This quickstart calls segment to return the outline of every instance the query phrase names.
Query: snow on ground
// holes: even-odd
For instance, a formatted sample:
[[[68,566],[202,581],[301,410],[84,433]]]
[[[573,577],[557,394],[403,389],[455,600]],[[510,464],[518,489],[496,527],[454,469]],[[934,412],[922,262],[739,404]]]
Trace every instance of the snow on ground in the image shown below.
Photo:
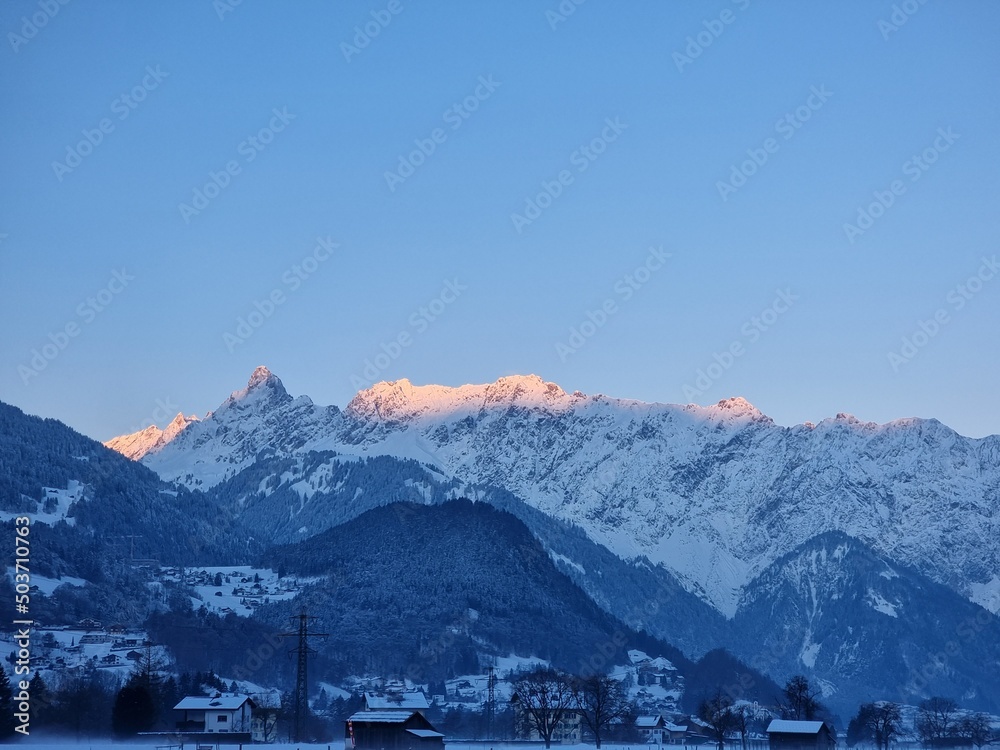
[[[990,581],[983,583],[974,583],[970,585],[971,600],[976,603],[995,614],[1000,615],[1000,576],[994,575]]]
[[[586,574],[584,567],[567,557],[549,550],[549,555],[555,562],[560,563],[560,562],[571,567],[581,574]]]
[[[102,630],[47,628],[34,628],[31,635],[32,670],[42,674],[44,679],[49,679],[49,673],[61,673],[80,665],[89,664],[123,678],[133,669],[135,662],[127,658],[127,654],[133,652],[144,654],[147,635],[144,631],[129,631],[123,634],[111,635]],[[6,659],[7,655],[16,651],[18,647],[14,641],[12,633],[1,633],[0,638],[0,658]],[[151,655],[169,660],[165,648],[161,646],[152,646]]]
[[[868,594],[870,604],[874,610],[892,617],[897,618],[898,616],[895,605],[894,605],[872,589],[869,589]]]
[[[52,525],[64,519],[70,526],[75,525],[75,518],[68,518],[67,515],[72,505],[83,497],[84,485],[76,480],[69,480],[66,489],[43,487],[39,510],[28,513],[20,513],[0,511],[0,521],[9,521],[21,515],[29,515],[32,523],[40,523]]]
[[[38,586],[39,592],[49,597],[58,586],[65,584],[82,587],[88,583],[83,579],[69,576],[58,579],[48,578],[32,572],[30,581],[32,586]],[[14,582],[15,571],[14,566],[7,568],[7,576]]]
[[[352,693],[330,683],[324,682],[320,682],[319,687],[326,692],[329,699],[332,700],[337,698],[348,699],[352,696]]]
[[[157,745],[170,746],[172,741],[168,738],[152,739],[146,742],[120,742],[109,739],[95,738],[91,740],[83,739],[78,741],[70,739],[60,740],[50,740],[43,738],[29,738],[12,744],[39,750],[118,750],[153,750]],[[276,750],[344,750],[343,739],[328,743],[316,744],[292,743],[262,744],[252,746]],[[221,750],[240,750],[252,745],[221,742],[217,745],[211,744],[213,750],[217,747]],[[189,750],[196,745],[190,742],[185,745]]]
[[[170,741],[166,739],[151,740],[146,742],[120,742],[102,738],[74,740],[70,739],[53,739],[28,737],[14,744],[39,750],[105,750],[109,748],[116,750],[152,750],[158,745],[169,745]],[[460,742],[453,743],[445,741],[445,750],[522,750],[527,746],[523,743],[510,743],[498,741]],[[282,743],[259,745],[270,750],[345,750],[344,740],[335,740],[328,743],[307,744],[303,743]],[[601,747],[607,750],[643,750],[644,744],[639,742],[628,745],[605,743]],[[576,745],[553,744],[559,750],[593,750],[594,745],[580,744]],[[243,746],[237,743],[220,742],[218,746],[219,750],[240,750]],[[544,748],[543,743],[535,743],[536,748]],[[191,742],[185,747],[192,747]]]
[[[506,657],[496,657],[494,660],[494,666],[499,676],[511,671],[515,671],[533,668],[537,666],[549,666],[549,662],[543,659],[536,657],[524,657],[513,655]]]
[[[300,578],[289,576],[280,579],[274,570],[246,566],[217,566],[211,567],[188,568],[183,571],[184,580],[195,590],[197,596],[192,598],[192,605],[195,609],[204,608],[219,614],[234,614],[244,617],[250,616],[256,607],[266,603],[293,599],[300,591],[302,585],[319,580],[318,578]],[[180,581],[181,571],[172,568],[165,570],[160,580]],[[217,579],[222,585],[215,585]]]

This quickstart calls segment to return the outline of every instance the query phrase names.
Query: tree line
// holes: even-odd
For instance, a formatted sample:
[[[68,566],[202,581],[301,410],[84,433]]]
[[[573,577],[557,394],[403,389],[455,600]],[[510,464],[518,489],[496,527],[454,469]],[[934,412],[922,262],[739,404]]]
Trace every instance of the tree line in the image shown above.
[[[913,725],[913,733],[923,746],[929,748],[954,747],[963,741],[976,747],[981,747],[998,738],[998,734],[992,729],[990,717],[984,713],[964,713],[953,699],[936,696],[920,702]],[[879,750],[888,750],[889,746],[907,735],[903,722],[901,705],[888,701],[877,701],[860,705],[858,713],[851,719],[847,729],[847,744],[852,747],[859,744],[872,743]]]

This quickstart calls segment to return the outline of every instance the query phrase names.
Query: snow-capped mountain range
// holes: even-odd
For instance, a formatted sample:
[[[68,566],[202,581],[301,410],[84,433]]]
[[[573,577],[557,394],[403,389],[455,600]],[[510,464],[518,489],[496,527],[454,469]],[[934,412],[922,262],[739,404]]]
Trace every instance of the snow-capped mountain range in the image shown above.
[[[406,380],[379,383],[358,393],[345,409],[315,405],[308,397],[291,398],[277,377],[260,366],[246,385],[201,420],[180,415],[162,432],[154,427],[108,441],[106,445],[150,467],[163,479],[206,490],[247,470],[264,457],[296,457],[323,450],[337,455],[320,462],[300,462],[301,476],[284,476],[304,504],[335,480],[331,465],[376,456],[412,459],[427,465],[428,476],[470,486],[502,488],[547,515],[580,526],[592,540],[627,560],[645,558],[669,571],[688,589],[727,617],[735,617],[750,583],[779,559],[823,532],[844,532],[889,559],[912,568],[995,613],[1000,612],[1000,436],[966,439],[935,420],[905,419],[878,426],[843,414],[816,424],[780,427],[741,397],[708,406],[661,404],[566,392],[534,375],[504,377],[487,385],[415,386]],[[891,602],[874,601],[887,617]]]

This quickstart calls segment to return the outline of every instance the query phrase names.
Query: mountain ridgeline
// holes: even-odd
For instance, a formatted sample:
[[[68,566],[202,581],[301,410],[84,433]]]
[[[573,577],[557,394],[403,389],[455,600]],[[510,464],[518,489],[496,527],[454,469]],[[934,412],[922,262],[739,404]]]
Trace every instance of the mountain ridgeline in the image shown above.
[[[169,426],[111,440],[106,444],[139,460],[137,464],[51,420],[38,420],[0,404],[0,511],[36,513],[46,574],[80,576],[101,596],[59,587],[61,614],[103,609],[140,619],[164,603],[131,604],[112,592],[125,589],[120,560],[129,538],[137,556],[184,564],[262,564],[318,578],[299,599],[258,608],[251,630],[283,629],[291,612],[304,603],[337,638],[323,652],[323,668],[331,676],[360,671],[456,673],[491,655],[537,656],[575,671],[620,631],[629,645],[673,660],[688,681],[686,700],[736,668],[756,686],[803,672],[823,687],[825,702],[843,713],[862,701],[882,698],[914,702],[934,694],[952,695],[970,708],[1000,709],[1000,629],[1000,438],[966,439],[933,420],[908,419],[877,426],[843,414],[815,425],[778,426],[741,398],[708,406],[651,404],[573,393],[533,376],[504,377],[492,384],[452,388],[383,382],[363,391],[343,410],[289,395],[276,376],[259,367],[248,383],[203,418],[179,417]],[[179,598],[176,634],[197,625]],[[750,666],[730,667],[721,646]],[[160,612],[159,626],[169,633],[169,614]]]

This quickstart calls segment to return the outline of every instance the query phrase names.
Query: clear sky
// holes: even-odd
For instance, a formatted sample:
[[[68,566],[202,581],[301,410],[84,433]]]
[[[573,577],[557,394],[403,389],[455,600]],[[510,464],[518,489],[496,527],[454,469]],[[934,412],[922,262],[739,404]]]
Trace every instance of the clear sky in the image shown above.
[[[291,393],[342,406],[372,379],[456,385],[534,372],[566,389],[653,401],[710,403],[740,394],[781,424],[817,421],[844,411],[877,423],[908,416],[935,417],[968,436],[998,433],[1000,193],[1000,6],[991,2],[608,2],[367,2],[6,0],[0,7],[0,317],[0,399],[103,440],[149,421],[213,409],[261,363],[280,376]]]

